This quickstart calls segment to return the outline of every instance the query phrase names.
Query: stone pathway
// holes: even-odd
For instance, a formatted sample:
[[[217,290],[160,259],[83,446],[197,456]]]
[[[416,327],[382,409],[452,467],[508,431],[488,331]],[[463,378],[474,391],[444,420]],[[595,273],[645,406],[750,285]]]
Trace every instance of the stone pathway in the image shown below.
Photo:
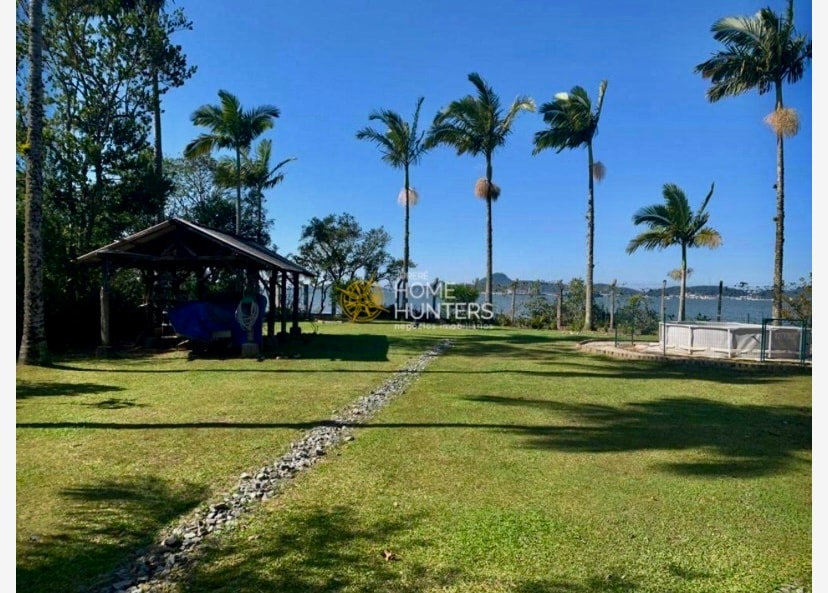
[[[237,488],[212,504],[200,509],[183,520],[175,527],[159,535],[158,543],[138,553],[124,566],[103,579],[92,591],[99,593],[156,593],[168,590],[177,577],[183,573],[196,555],[203,541],[213,533],[235,528],[239,518],[260,502],[277,496],[284,485],[300,472],[309,468],[336,446],[354,439],[353,428],[369,419],[382,407],[405,391],[433,359],[452,346],[451,340],[444,340],[422,354],[408,361],[404,367],[367,395],[359,399],[339,415],[312,428],[299,441],[292,443],[287,453],[270,465],[265,466],[254,472],[241,474]]]

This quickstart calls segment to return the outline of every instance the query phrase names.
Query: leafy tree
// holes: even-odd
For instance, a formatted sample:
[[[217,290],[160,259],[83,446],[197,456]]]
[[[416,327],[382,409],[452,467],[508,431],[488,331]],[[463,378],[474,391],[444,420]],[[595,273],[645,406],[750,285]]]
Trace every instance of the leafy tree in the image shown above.
[[[544,329],[553,327],[556,321],[556,307],[542,294],[535,294],[523,304],[522,308],[525,319],[525,323],[531,328],[536,329]]]
[[[467,77],[476,89],[476,96],[468,95],[452,102],[436,115],[425,142],[426,147],[430,148],[441,144],[452,147],[461,155],[467,153],[472,156],[483,155],[486,165],[486,176],[476,184],[475,194],[486,201],[487,221],[486,233],[487,244],[485,304],[492,304],[492,203],[500,196],[500,188],[493,183],[492,158],[496,149],[504,145],[516,118],[521,111],[535,112],[535,102],[528,96],[518,96],[504,113],[500,99],[490,86],[476,73],[471,73]]]
[[[794,110],[785,108],[783,101],[783,83],[795,83],[801,79],[812,56],[812,42],[795,30],[793,0],[789,0],[784,15],[777,14],[767,6],[752,16],[725,17],[715,22],[711,28],[715,40],[725,45],[708,60],[696,66],[695,71],[712,82],[706,94],[711,103],[726,97],[739,95],[755,89],[760,95],[770,92],[775,94],[775,110],[765,119],[776,135],[777,145],[776,217],[773,293],[773,317],[778,319],[782,315],[784,282],[783,276],[784,210],[784,136],[794,136],[799,131],[799,120]]]
[[[273,126],[273,120],[281,115],[277,107],[270,105],[264,105],[244,110],[238,98],[227,90],[218,91],[220,101],[218,105],[203,105],[192,114],[191,120],[194,125],[208,128],[211,132],[201,134],[184,148],[185,157],[190,158],[209,154],[215,149],[231,148],[235,153],[236,173],[236,234],[241,236],[242,182],[242,152],[249,149],[254,139]]]
[[[43,6],[41,0],[32,0],[30,8],[29,31],[29,53],[30,65],[28,81],[29,93],[28,116],[29,125],[26,152],[26,178],[24,266],[23,329],[18,360],[25,364],[45,364],[48,360],[48,347],[46,342],[43,284],[43,247],[42,224],[43,194],[43,124],[44,120],[43,53]]]
[[[185,17],[182,9],[178,8],[172,11],[167,10],[167,0],[121,0],[120,5],[124,10],[136,12],[143,26],[139,33],[145,41],[143,59],[150,76],[152,88],[151,92],[154,140],[154,173],[159,179],[164,176],[163,163],[161,108],[161,96],[171,88],[179,87],[196,72],[196,66],[188,66],[180,45],[173,45],[170,41],[171,35],[184,30],[192,30],[192,23]],[[158,214],[158,223],[164,217],[163,207]]]
[[[784,305],[782,318],[796,320],[806,320],[810,325],[813,313],[812,284],[812,277],[810,274],[808,278],[800,278],[799,283],[788,291],[793,294],[786,294],[784,298]]]
[[[190,159],[184,158],[166,159],[165,169],[173,187],[170,197],[167,213],[169,217],[180,217],[222,232],[233,233],[235,226],[235,218],[233,198],[228,189],[216,181],[217,160],[207,155]]]
[[[650,307],[645,294],[633,294],[618,312],[618,327],[621,332],[632,336],[646,334],[653,334],[658,330],[659,320],[657,312]]]
[[[563,92],[556,94],[553,101],[545,103],[539,108],[544,121],[550,128],[535,133],[533,154],[537,154],[545,149],[555,149],[559,154],[564,148],[573,149],[583,146],[587,147],[588,163],[587,245],[585,312],[584,326],[589,330],[594,330],[593,305],[594,239],[594,180],[600,181],[605,176],[605,169],[602,163],[593,161],[593,144],[600,119],[607,83],[606,79],[600,83],[596,108],[593,110],[591,101],[586,91],[580,86],[573,87],[569,93]]]
[[[409,125],[398,113],[388,110],[373,111],[369,116],[369,120],[378,121],[385,127],[385,131],[380,131],[370,127],[362,128],[356,135],[357,139],[370,141],[378,146],[382,154],[382,159],[393,167],[404,170],[404,185],[400,200],[404,207],[404,249],[402,271],[404,287],[408,286],[408,270],[410,266],[409,231],[410,206],[416,204],[417,196],[416,191],[410,187],[410,167],[419,163],[422,156],[427,150],[424,141],[425,132],[418,133],[419,114],[424,98],[420,97],[417,102],[412,121]],[[404,309],[407,301],[407,291],[404,291],[402,305]]]
[[[88,335],[97,340],[99,270],[71,265],[72,258],[155,222],[171,186],[155,172],[150,141],[152,114],[152,81],[146,61],[148,39],[145,16],[109,0],[51,0],[43,5],[43,73],[44,83],[42,227],[43,251],[43,282],[45,325],[50,327],[50,348],[58,347],[67,336],[82,341]],[[30,120],[27,114],[31,98],[21,81],[26,79],[32,67],[24,47],[28,47],[31,4],[25,0],[18,1],[17,8],[17,128],[20,157],[27,151]],[[160,69],[175,77],[178,66],[187,67],[180,46],[162,46]],[[113,284],[130,281],[125,273],[112,277]],[[20,179],[25,179],[26,164],[19,157]],[[115,319],[120,297],[112,298]],[[18,297],[22,309],[22,292]]]
[[[641,246],[648,250],[665,248],[676,245],[681,247],[681,281],[679,307],[677,321],[684,321],[685,310],[686,283],[688,274],[687,261],[687,248],[702,247],[715,248],[721,245],[722,238],[718,231],[708,226],[709,214],[706,209],[715,189],[713,185],[698,210],[694,214],[685,194],[677,185],[668,183],[663,188],[664,203],[643,207],[634,214],[632,222],[636,225],[646,225],[648,229],[632,239],[625,250],[631,254]]]
[[[346,285],[358,277],[361,271],[364,278],[376,277],[377,273],[391,261],[387,248],[390,238],[387,232],[381,227],[365,231],[352,215],[345,213],[338,215],[331,214],[323,218],[314,217],[303,227],[297,254],[289,257],[316,274],[313,289],[314,296],[317,289],[321,289],[320,313],[324,310],[325,297],[328,288]]]

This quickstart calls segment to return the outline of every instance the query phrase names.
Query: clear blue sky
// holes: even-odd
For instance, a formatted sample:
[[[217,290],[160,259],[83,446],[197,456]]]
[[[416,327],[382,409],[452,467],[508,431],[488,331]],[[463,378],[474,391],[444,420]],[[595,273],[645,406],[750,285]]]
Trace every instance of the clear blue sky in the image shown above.
[[[402,173],[381,162],[377,147],[354,138],[374,108],[389,108],[410,119],[418,96],[425,96],[421,122],[427,125],[442,106],[474,90],[466,75],[476,70],[490,83],[506,105],[521,93],[533,97],[538,105],[579,84],[595,99],[600,80],[609,80],[594,156],[606,165],[608,175],[595,189],[595,281],[638,287],[659,285],[680,262],[679,248],[626,255],[625,246],[639,230],[630,220],[636,208],[661,201],[661,188],[666,181],[680,185],[696,208],[714,181],[710,224],[721,232],[725,243],[716,251],[697,249],[690,251],[691,284],[771,284],[773,267],[775,196],[775,138],[761,119],[773,108],[773,95],[750,94],[710,104],[704,96],[708,83],[692,70],[721,46],[711,36],[710,24],[722,16],[753,14],[766,3],[756,0],[705,0],[667,4],[660,0],[570,2],[530,1],[507,3],[486,0],[445,2],[309,1],[304,2],[175,0],[194,24],[193,30],[176,36],[198,73],[182,87],[164,96],[163,141],[166,156],[180,156],[185,144],[201,132],[188,118],[199,105],[217,102],[220,87],[236,93],[245,107],[268,103],[282,110],[274,128],[264,135],[274,142],[274,161],[293,155],[284,183],[267,194],[267,209],[276,222],[274,240],[284,255],[296,249],[301,226],[312,217],[348,211],[366,228],[382,225],[392,234],[391,253],[402,255],[403,209],[395,200],[403,184]],[[544,126],[539,113],[521,115],[506,146],[494,155],[494,177],[503,194],[493,208],[494,269],[522,279],[585,277],[586,149],[531,155],[533,134]],[[411,174],[421,199],[411,215],[411,256],[420,271],[452,281],[470,280],[485,274],[485,203],[472,195],[473,183],[484,174],[484,160],[438,147]],[[802,81],[784,89],[786,103],[799,111],[803,130],[786,144],[786,211],[785,280],[794,282],[812,269],[811,69]],[[811,2],[795,2],[797,28],[812,37]],[[782,12],[784,0],[772,0],[771,7]]]

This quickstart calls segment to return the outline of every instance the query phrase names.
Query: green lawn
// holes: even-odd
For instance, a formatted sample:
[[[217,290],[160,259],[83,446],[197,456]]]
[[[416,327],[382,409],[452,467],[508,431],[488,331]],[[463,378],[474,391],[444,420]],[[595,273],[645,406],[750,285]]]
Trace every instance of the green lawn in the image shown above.
[[[234,486],[239,473],[274,460],[308,423],[324,418],[377,385],[405,359],[446,335],[455,337],[456,347],[434,362],[404,396],[385,408],[348,443],[242,522],[242,529],[214,538],[182,591],[445,592],[580,593],[589,591],[680,592],[772,591],[783,585],[811,586],[811,374],[778,373],[682,366],[590,356],[573,350],[577,335],[499,329],[461,332],[399,331],[391,325],[323,325],[300,359],[205,361],[171,357],[103,362],[66,362],[53,369],[18,369],[18,589],[63,592],[71,578],[89,579],[181,513]],[[382,550],[392,550],[400,560],[384,561]]]

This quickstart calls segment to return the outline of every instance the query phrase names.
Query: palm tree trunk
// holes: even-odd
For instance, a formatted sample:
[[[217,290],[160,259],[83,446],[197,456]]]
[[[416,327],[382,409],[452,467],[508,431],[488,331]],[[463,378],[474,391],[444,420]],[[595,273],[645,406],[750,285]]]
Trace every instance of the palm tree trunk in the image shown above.
[[[236,151],[236,164],[237,186],[236,211],[236,235],[240,237],[241,215],[241,187],[242,183],[241,178],[241,165],[240,150],[237,146]]]
[[[584,329],[590,331],[594,330],[593,309],[593,296],[594,240],[594,195],[593,166],[593,153],[591,142],[587,144],[588,156],[588,202],[586,218],[587,220],[587,260],[585,290],[585,316]]]
[[[257,242],[261,245],[263,238],[263,231],[262,208],[262,203],[263,195],[262,191],[257,191]]]
[[[45,322],[43,284],[42,202],[43,198],[43,148],[42,137],[44,113],[43,108],[42,45],[43,6],[41,0],[32,0],[30,7],[30,33],[29,48],[30,62],[29,85],[30,98],[29,107],[29,124],[26,178],[27,195],[25,217],[24,268],[24,293],[23,300],[24,312],[22,337],[18,360],[24,364],[44,364],[48,362],[48,352],[45,334]]]
[[[491,156],[487,154],[487,166],[486,170],[487,180],[487,195],[486,199],[487,213],[487,250],[486,273],[485,303],[491,306],[492,302],[492,254],[493,250],[492,209],[492,199],[491,195],[492,189],[492,171]]]
[[[405,181],[404,185],[405,197],[405,210],[404,233],[403,279],[403,284],[402,307],[404,311],[407,310],[408,276],[409,272],[409,225],[410,207],[409,182],[409,169],[407,165],[405,167]]]
[[[681,248],[682,252],[681,269],[680,297],[677,321],[681,322],[685,320],[685,306],[686,290],[687,268],[687,244],[682,243]]]
[[[777,157],[776,206],[776,231],[774,257],[773,293],[772,316],[776,319],[782,318],[782,305],[784,285],[783,274],[784,215],[784,146],[782,133],[777,130]],[[783,109],[781,81],[776,84],[776,110]]]
[[[154,129],[154,154],[155,174],[160,181],[163,174],[163,159],[161,129],[161,117],[159,81],[159,75],[157,67],[153,67],[153,78],[152,83],[153,105]],[[159,206],[159,210],[157,216],[157,222],[162,222],[164,218],[164,205],[163,201]]]

